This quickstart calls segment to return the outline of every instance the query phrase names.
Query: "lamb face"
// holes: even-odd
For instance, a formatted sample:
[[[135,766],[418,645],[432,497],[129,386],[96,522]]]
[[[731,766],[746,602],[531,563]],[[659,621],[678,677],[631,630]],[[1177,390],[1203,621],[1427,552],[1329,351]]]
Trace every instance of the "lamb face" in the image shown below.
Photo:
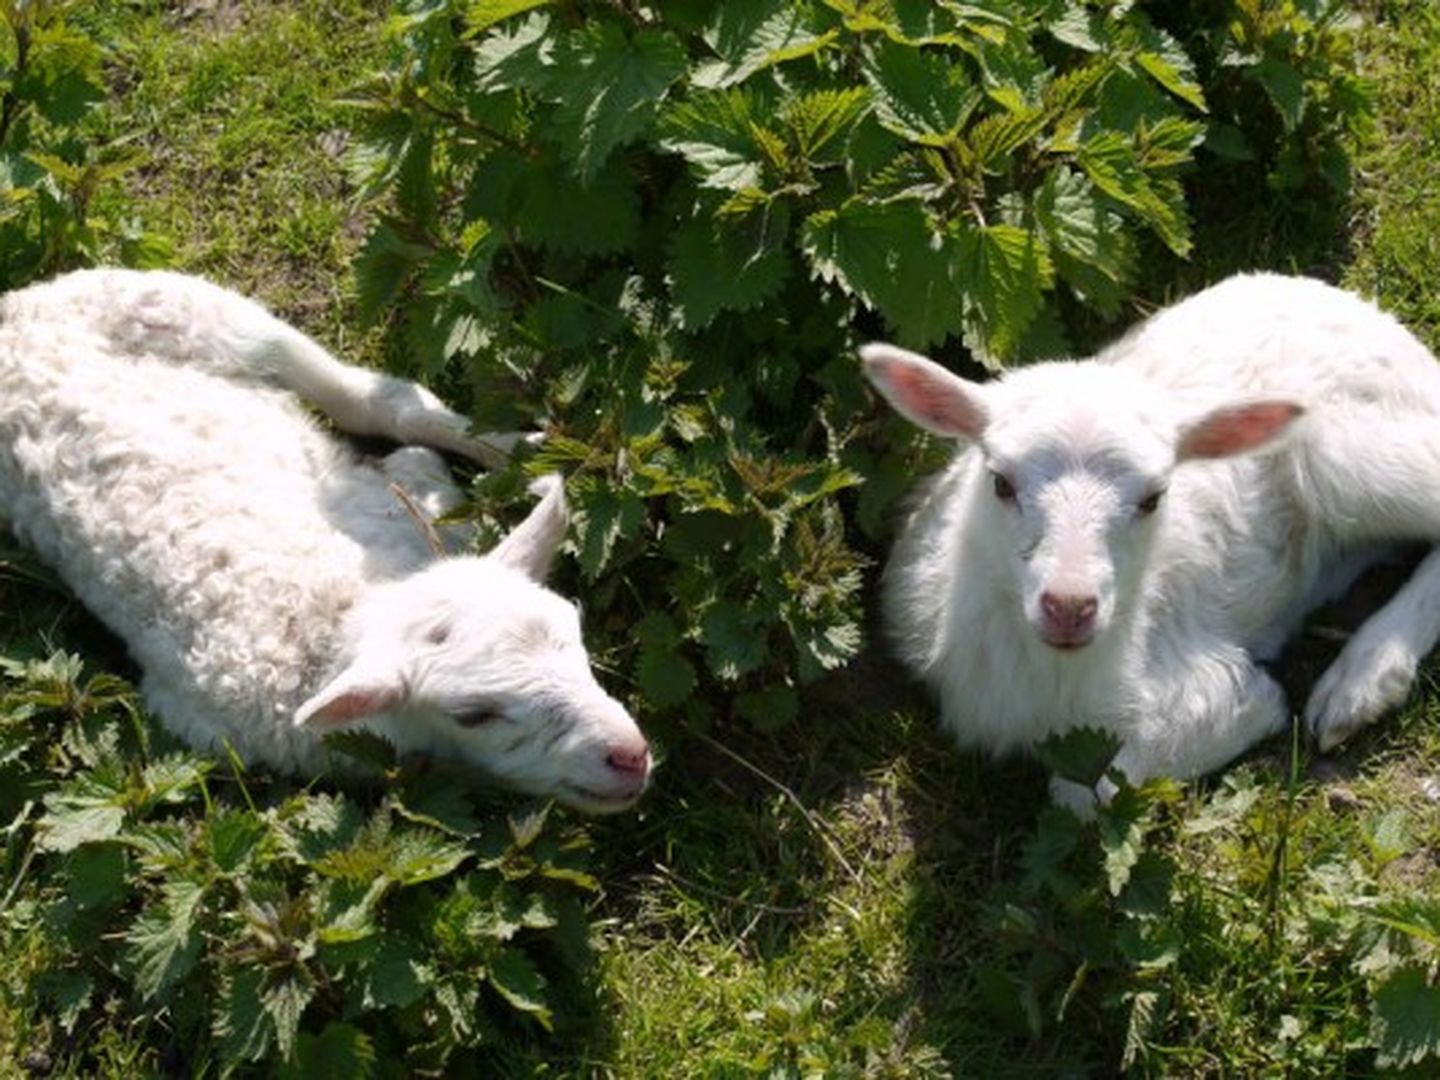
[[[1227,456],[1259,447],[1276,437],[1300,411],[1285,402],[1252,402],[1186,417],[1166,395],[1135,374],[1110,365],[1091,363],[1038,364],[985,387],[968,383],[922,357],[889,346],[871,345],[862,351],[868,377],[904,416],[938,434],[970,441],[982,464],[973,510],[983,518],[975,532],[990,553],[989,568],[1004,567],[1006,578],[993,586],[1015,598],[1022,619],[1043,643],[1063,651],[1079,650],[1106,633],[1137,592],[1153,531],[1153,523],[1176,465],[1186,460]]]
[[[591,813],[617,811],[632,805],[647,786],[651,762],[646,741],[626,709],[601,689],[590,668],[575,606],[494,556],[442,560],[403,580],[374,587],[352,616],[348,632],[353,658],[328,684],[297,710],[295,723],[320,728],[365,721],[404,748],[440,749],[525,792],[550,797]]]

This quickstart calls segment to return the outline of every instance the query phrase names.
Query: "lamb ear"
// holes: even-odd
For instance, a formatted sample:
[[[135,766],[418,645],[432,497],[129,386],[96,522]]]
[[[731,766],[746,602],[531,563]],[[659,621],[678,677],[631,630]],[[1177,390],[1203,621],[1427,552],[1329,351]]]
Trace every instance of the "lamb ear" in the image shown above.
[[[544,580],[564,537],[568,523],[568,512],[562,478],[555,473],[538,479],[531,484],[530,491],[542,497],[529,515],[487,555],[524,573],[537,582]]]
[[[294,715],[294,726],[327,729],[376,715],[401,703],[405,697],[404,681],[393,671],[362,659],[353,663],[313,696],[298,707]]]
[[[896,410],[912,422],[932,432],[951,438],[977,439],[988,424],[989,418],[979,387],[962,379],[925,357],[888,344],[872,343],[859,349],[866,377]]]
[[[1282,435],[1305,411],[1299,404],[1286,401],[1258,401],[1214,410],[1181,430],[1176,451],[1177,461],[1218,458],[1240,454],[1259,449]]]

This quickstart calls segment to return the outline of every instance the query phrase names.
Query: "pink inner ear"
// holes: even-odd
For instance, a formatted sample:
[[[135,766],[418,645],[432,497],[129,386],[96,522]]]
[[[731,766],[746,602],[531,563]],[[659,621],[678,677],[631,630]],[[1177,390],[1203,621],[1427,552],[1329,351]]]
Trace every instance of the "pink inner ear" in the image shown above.
[[[875,379],[886,388],[895,404],[912,420],[940,434],[976,438],[985,427],[986,416],[962,390],[944,381],[918,365],[896,360],[884,359],[869,362]]]
[[[341,692],[315,709],[304,721],[307,726],[328,727],[336,726],[377,714],[394,705],[400,696],[391,689],[384,687],[354,687]]]
[[[1225,457],[1257,449],[1278,436],[1305,411],[1293,402],[1270,401],[1220,409],[1208,415],[1183,433],[1177,448],[1177,460]]]

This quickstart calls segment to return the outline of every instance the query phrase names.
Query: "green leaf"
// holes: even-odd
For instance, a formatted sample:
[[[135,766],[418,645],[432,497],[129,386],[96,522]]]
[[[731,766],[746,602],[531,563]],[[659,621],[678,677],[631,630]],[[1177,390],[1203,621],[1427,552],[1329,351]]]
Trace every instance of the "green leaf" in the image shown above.
[[[407,937],[392,933],[383,935],[371,959],[364,965],[363,974],[364,998],[367,1006],[405,1008],[424,997],[433,981],[433,973],[425,961],[425,952]]]
[[[1082,297],[1109,313],[1117,311],[1134,279],[1136,255],[1133,239],[1118,214],[1104,204],[1091,182],[1082,175],[1062,166],[1048,173],[1036,195],[1034,206],[1035,216],[1050,242],[1058,272]]]
[[[481,34],[495,24],[514,16],[549,4],[552,0],[471,0],[464,12],[464,20],[468,34]]]
[[[1207,111],[1207,105],[1200,85],[1196,78],[1193,65],[1185,51],[1171,35],[1155,27],[1142,17],[1139,24],[1141,47],[1135,54],[1135,61],[1152,79],[1167,91],[1203,112]]]
[[[558,101],[554,122],[563,157],[575,165],[583,181],[591,181],[614,149],[638,138],[649,126],[668,89],[686,70],[686,55],[683,46],[671,35],[655,30],[641,30],[628,37],[618,22],[604,21],[570,37],[559,50],[547,92]]]
[[[875,205],[852,201],[837,211],[819,211],[805,222],[801,244],[815,275],[825,282],[832,282],[881,313],[904,344],[922,348],[962,329],[962,312],[954,270],[953,251],[946,238],[934,231],[920,205],[909,201]]]
[[[586,183],[582,183],[557,161],[545,159],[534,162],[519,185],[512,220],[526,240],[561,254],[596,255],[623,250],[632,244],[640,223],[640,205],[631,178],[619,159],[613,159]]]
[[[720,59],[694,68],[691,77],[692,85],[702,88],[724,88],[741,83],[757,72],[770,66],[813,54],[823,48],[837,36],[837,31],[819,32],[810,26],[806,5],[792,3],[788,0],[728,0],[717,7],[716,18],[706,28],[702,37]]]
[[[982,361],[993,366],[1016,355],[1028,329],[1043,305],[1043,291],[1052,284],[1053,266],[1040,236],[1024,228],[1003,224],[973,228],[962,226],[957,230],[959,264],[954,276],[964,289],[968,324],[967,343]]]
[[[698,93],[666,110],[660,122],[662,147],[685,157],[702,187],[737,192],[762,186],[765,156],[757,144],[756,133],[762,127],[758,119],[759,107],[754,97],[743,88],[720,92]]]
[[[802,159],[812,164],[837,163],[845,147],[842,138],[864,114],[868,106],[869,94],[863,86],[809,92],[788,100],[780,111],[780,120],[790,134],[792,144]]]
[[[377,1073],[377,1056],[371,1038],[347,1023],[330,1022],[319,1036],[301,1033],[296,1044],[294,1058],[281,1067],[278,1074],[283,1080],[367,1080]]]
[[[202,942],[197,921],[204,895],[203,885],[181,879],[163,883],[160,903],[144,910],[126,936],[128,958],[135,970],[135,986],[144,1000],[156,998],[178,982],[192,969],[199,958]]]
[[[1377,990],[1372,1001],[1370,1036],[1377,1048],[1376,1065],[1388,1069],[1401,1069],[1419,1065],[1429,1059],[1440,1059],[1440,988],[1430,985],[1424,967],[1411,965],[1392,973]]]
[[[487,975],[490,985],[514,1008],[532,1016],[548,1031],[551,1027],[551,1011],[545,999],[545,980],[525,953],[515,948],[506,947],[497,951],[487,968]]]
[[[482,93],[494,93],[510,90],[527,90],[540,93],[548,91],[554,70],[555,40],[549,35],[550,19],[547,14],[538,12],[511,26],[496,28],[479,41],[472,53],[472,69],[476,90]]]
[[[392,835],[388,863],[384,871],[387,878],[403,886],[413,885],[449,875],[472,854],[466,845],[450,839],[437,831],[413,828]]]
[[[295,966],[280,972],[271,973],[260,992],[260,1001],[273,1030],[278,1053],[282,1061],[289,1061],[293,1054],[302,1016],[315,991],[314,982],[303,967]]]
[[[1150,815],[1150,803],[1135,789],[1124,785],[1114,796],[1109,805],[1101,807],[1097,814],[1107,883],[1111,896],[1119,896],[1130,880],[1131,874],[1141,856]]]
[[[647,614],[635,630],[639,645],[636,676],[645,703],[653,709],[662,710],[672,708],[688,699],[696,686],[694,666],[679,653],[681,642],[679,632],[670,616],[662,612],[652,611]]]
[[[1080,727],[1047,739],[1036,748],[1037,756],[1043,765],[1058,776],[1089,788],[1094,788],[1107,773],[1121,745],[1121,741],[1114,733],[1091,727]]]
[[[784,685],[772,685],[759,690],[738,694],[734,700],[735,713],[762,733],[778,731],[793,723],[799,714],[799,697],[792,687]]]
[[[738,222],[716,222],[702,214],[685,223],[672,237],[666,265],[681,325],[689,331],[704,329],[722,310],[751,310],[778,292],[789,275],[790,261],[784,247],[788,232],[788,215],[781,204],[764,212],[752,214]]]
[[[700,639],[706,648],[708,667],[723,680],[734,681],[762,666],[767,658],[768,649],[765,631],[760,621],[738,603],[722,599],[707,609],[700,622]]]
[[[381,773],[387,772],[397,765],[397,753],[394,744],[384,736],[376,732],[361,729],[331,731],[324,736],[324,744],[328,750]]]
[[[1260,83],[1281,117],[1285,130],[1292,133],[1304,119],[1307,103],[1303,79],[1293,66],[1281,60],[1267,56],[1249,69],[1255,79]]]
[[[357,289],[357,313],[363,322],[374,322],[391,305],[407,282],[431,252],[429,247],[404,240],[393,224],[382,220],[370,233],[354,263],[354,271]]]
[[[233,811],[227,812],[223,811],[210,819],[207,826],[211,857],[218,869],[227,874],[239,871],[248,864],[251,856],[268,831],[267,825],[252,812]]]
[[[61,853],[72,851],[84,844],[113,839],[119,834],[124,823],[125,813],[123,807],[115,803],[111,797],[74,794],[55,794],[46,797],[45,801],[48,811],[37,823],[36,845],[42,850]]]
[[[874,92],[876,117],[886,128],[910,141],[929,146],[944,146],[955,137],[983,98],[982,92],[970,79],[964,67],[943,54],[889,43],[874,52],[863,67],[863,74]]]
[[[77,1023],[91,1003],[94,990],[94,981],[89,975],[78,971],[44,971],[35,978],[35,987],[46,1002],[53,1008],[60,1027],[68,1033],[73,1031]]]
[[[1117,131],[1105,131],[1083,143],[1076,159],[1094,184],[1109,197],[1133,209],[1177,255],[1187,255],[1191,245],[1183,192],[1176,181],[1147,177],[1135,148],[1128,137]]]
[[[582,571],[588,579],[593,580],[608,566],[617,541],[634,534],[645,521],[645,505],[632,491],[610,487],[591,477],[583,477],[571,486],[572,527],[576,541],[578,558]]]
[[[71,897],[82,908],[101,907],[112,903],[125,894],[126,861],[124,847],[115,843],[92,843],[83,846],[73,852],[65,862]]]

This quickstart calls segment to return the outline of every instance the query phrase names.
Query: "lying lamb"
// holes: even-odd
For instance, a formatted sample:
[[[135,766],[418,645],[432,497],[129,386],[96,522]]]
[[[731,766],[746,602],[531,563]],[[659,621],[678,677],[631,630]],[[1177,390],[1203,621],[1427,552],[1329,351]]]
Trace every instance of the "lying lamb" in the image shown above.
[[[966,442],[950,466],[929,483],[897,543],[883,583],[887,621],[901,656],[940,696],[944,723],[962,743],[1003,752],[1085,724],[1110,730],[1122,741],[1115,765],[1133,782],[1161,774],[1187,779],[1212,770],[1287,724],[1288,711],[1281,689],[1257,662],[1274,658],[1307,611],[1342,591],[1394,540],[1440,541],[1440,368],[1427,350],[1392,318],[1352,295],[1311,280],[1252,274],[1234,277],[1156,315],[1089,362],[1036,364],[988,385],[972,385],[920,356],[883,344],[861,350],[867,376],[900,413],[927,430]],[[1440,551],[1432,551],[1397,595],[1362,626],[1315,687],[1304,715],[1321,748],[1331,748],[1405,699],[1422,658],[1440,638]],[[1057,779],[1052,794],[1079,809],[1092,803],[1093,793]]]
[[[125,641],[143,670],[145,701],[168,727],[197,748],[218,749],[228,743],[244,760],[307,775],[327,766],[323,733],[349,723],[384,734],[400,750],[471,763],[516,788],[598,813],[628,807],[646,786],[651,763],[646,742],[627,711],[599,687],[589,668],[576,609],[540,584],[566,529],[563,488],[551,477],[530,516],[485,557],[437,557],[427,521],[461,500],[439,454],[409,445],[369,463],[311,423],[291,392],[305,396],[348,431],[425,444],[493,463],[507,440],[469,437],[463,420],[415,384],[345,365],[252,302],[204,281],[175,274],[107,270],[80,272],[0,298],[0,519],[53,566],[84,603]],[[452,550],[464,545],[458,529],[440,528]]]

